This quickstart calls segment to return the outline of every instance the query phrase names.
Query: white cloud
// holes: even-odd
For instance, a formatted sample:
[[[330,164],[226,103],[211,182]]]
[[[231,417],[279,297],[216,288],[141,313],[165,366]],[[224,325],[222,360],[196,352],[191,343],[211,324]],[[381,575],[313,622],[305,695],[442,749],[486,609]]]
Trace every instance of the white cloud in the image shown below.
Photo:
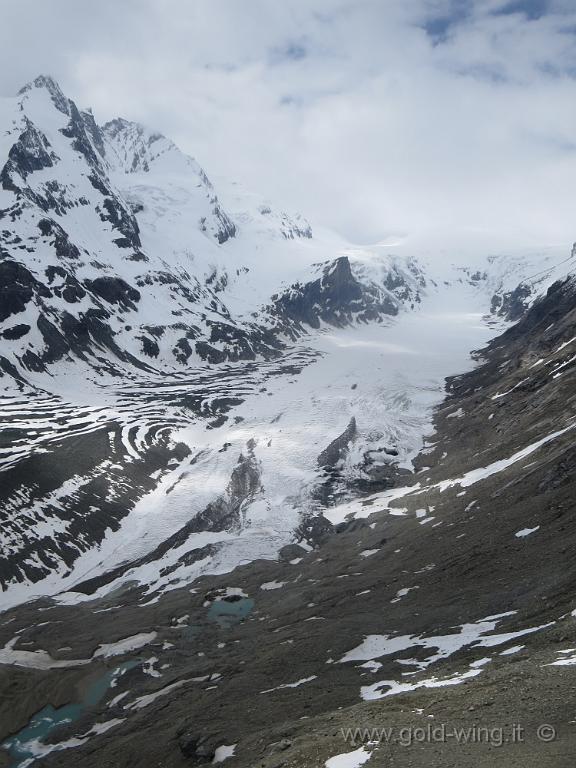
[[[576,167],[576,14],[564,0],[457,0],[283,0],[127,0],[94,4],[65,0],[0,0],[2,23],[0,31],[0,90],[9,94],[40,72],[51,72],[81,105],[92,105],[100,121],[118,115],[145,122],[169,135],[203,164],[210,175],[234,177],[275,199],[364,243],[402,232],[458,243],[479,239],[493,244],[570,242],[575,232],[573,190]]]

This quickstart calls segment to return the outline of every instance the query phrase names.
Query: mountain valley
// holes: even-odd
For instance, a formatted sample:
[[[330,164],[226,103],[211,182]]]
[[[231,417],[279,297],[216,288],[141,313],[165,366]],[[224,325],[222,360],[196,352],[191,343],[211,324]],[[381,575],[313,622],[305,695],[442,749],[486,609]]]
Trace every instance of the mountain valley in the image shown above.
[[[0,766],[132,766],[190,766],[224,762],[232,768],[346,768],[360,766],[479,766],[503,759],[508,766],[569,765],[576,741],[570,702],[576,639],[571,543],[576,533],[572,518],[576,287],[570,246],[481,255],[449,263],[401,244],[355,245],[230,183],[213,184],[205,171],[164,136],[120,118],[99,126],[91,112],[78,109],[52,78],[43,75],[0,104],[0,611]],[[480,723],[491,727],[485,740],[454,736]],[[452,735],[420,740],[414,733],[440,725]]]

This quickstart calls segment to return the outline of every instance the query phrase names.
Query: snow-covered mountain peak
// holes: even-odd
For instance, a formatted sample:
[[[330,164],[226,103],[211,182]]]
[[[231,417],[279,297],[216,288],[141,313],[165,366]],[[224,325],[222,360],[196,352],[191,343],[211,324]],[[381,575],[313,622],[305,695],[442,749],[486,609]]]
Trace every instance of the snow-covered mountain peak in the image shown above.
[[[192,173],[198,175],[205,186],[212,189],[212,185],[204,171],[194,159],[184,154],[174,143],[159,132],[152,131],[140,124],[119,117],[104,124],[101,129],[106,142],[107,159],[114,170],[126,173],[134,173],[155,171],[165,173]]]
[[[187,225],[194,221],[198,229],[221,244],[236,235],[236,225],[220,203],[208,175],[193,158],[185,154],[167,137],[140,124],[119,117],[106,123],[100,130],[103,142],[103,150],[109,171],[116,185],[120,187],[134,210],[157,209],[161,215],[166,207],[176,210],[185,202]],[[158,207],[159,197],[162,197],[162,204]]]
[[[18,92],[18,96],[24,96],[26,99],[34,95],[34,90],[45,90],[49,95],[54,105],[61,112],[67,115],[70,115],[70,100],[65,96],[56,80],[48,75],[40,75],[24,86]]]

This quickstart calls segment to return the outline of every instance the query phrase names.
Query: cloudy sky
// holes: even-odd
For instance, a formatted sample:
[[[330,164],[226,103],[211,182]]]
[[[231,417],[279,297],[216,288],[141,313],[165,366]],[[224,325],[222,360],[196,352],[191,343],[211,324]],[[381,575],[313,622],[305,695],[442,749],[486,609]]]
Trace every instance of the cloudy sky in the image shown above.
[[[212,177],[227,176],[362,243],[407,235],[459,244],[486,241],[496,245],[561,243],[576,240],[576,3],[572,0],[97,0],[0,0],[0,95],[10,95],[39,73],[52,74],[79,106],[91,106],[100,122],[120,114],[163,131],[198,159]]]

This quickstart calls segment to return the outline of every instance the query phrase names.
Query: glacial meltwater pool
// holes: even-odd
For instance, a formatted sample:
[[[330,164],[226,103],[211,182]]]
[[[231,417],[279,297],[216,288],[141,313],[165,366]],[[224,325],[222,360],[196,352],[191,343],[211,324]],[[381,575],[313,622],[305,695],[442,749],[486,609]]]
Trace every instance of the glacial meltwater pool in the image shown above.
[[[46,744],[45,739],[57,728],[77,721],[87,709],[98,704],[102,699],[107,691],[123,673],[141,664],[141,660],[134,660],[120,665],[93,682],[88,688],[84,697],[81,702],[68,704],[58,708],[48,705],[31,717],[30,721],[21,731],[4,741],[2,746],[9,754],[11,758],[10,768],[25,768],[32,764],[34,760],[62,747],[57,744]]]
[[[226,600],[218,600],[212,603],[208,611],[208,618],[216,622],[220,628],[225,629],[229,628],[243,619],[251,612],[254,607],[255,601],[251,598],[241,598],[232,601]]]

